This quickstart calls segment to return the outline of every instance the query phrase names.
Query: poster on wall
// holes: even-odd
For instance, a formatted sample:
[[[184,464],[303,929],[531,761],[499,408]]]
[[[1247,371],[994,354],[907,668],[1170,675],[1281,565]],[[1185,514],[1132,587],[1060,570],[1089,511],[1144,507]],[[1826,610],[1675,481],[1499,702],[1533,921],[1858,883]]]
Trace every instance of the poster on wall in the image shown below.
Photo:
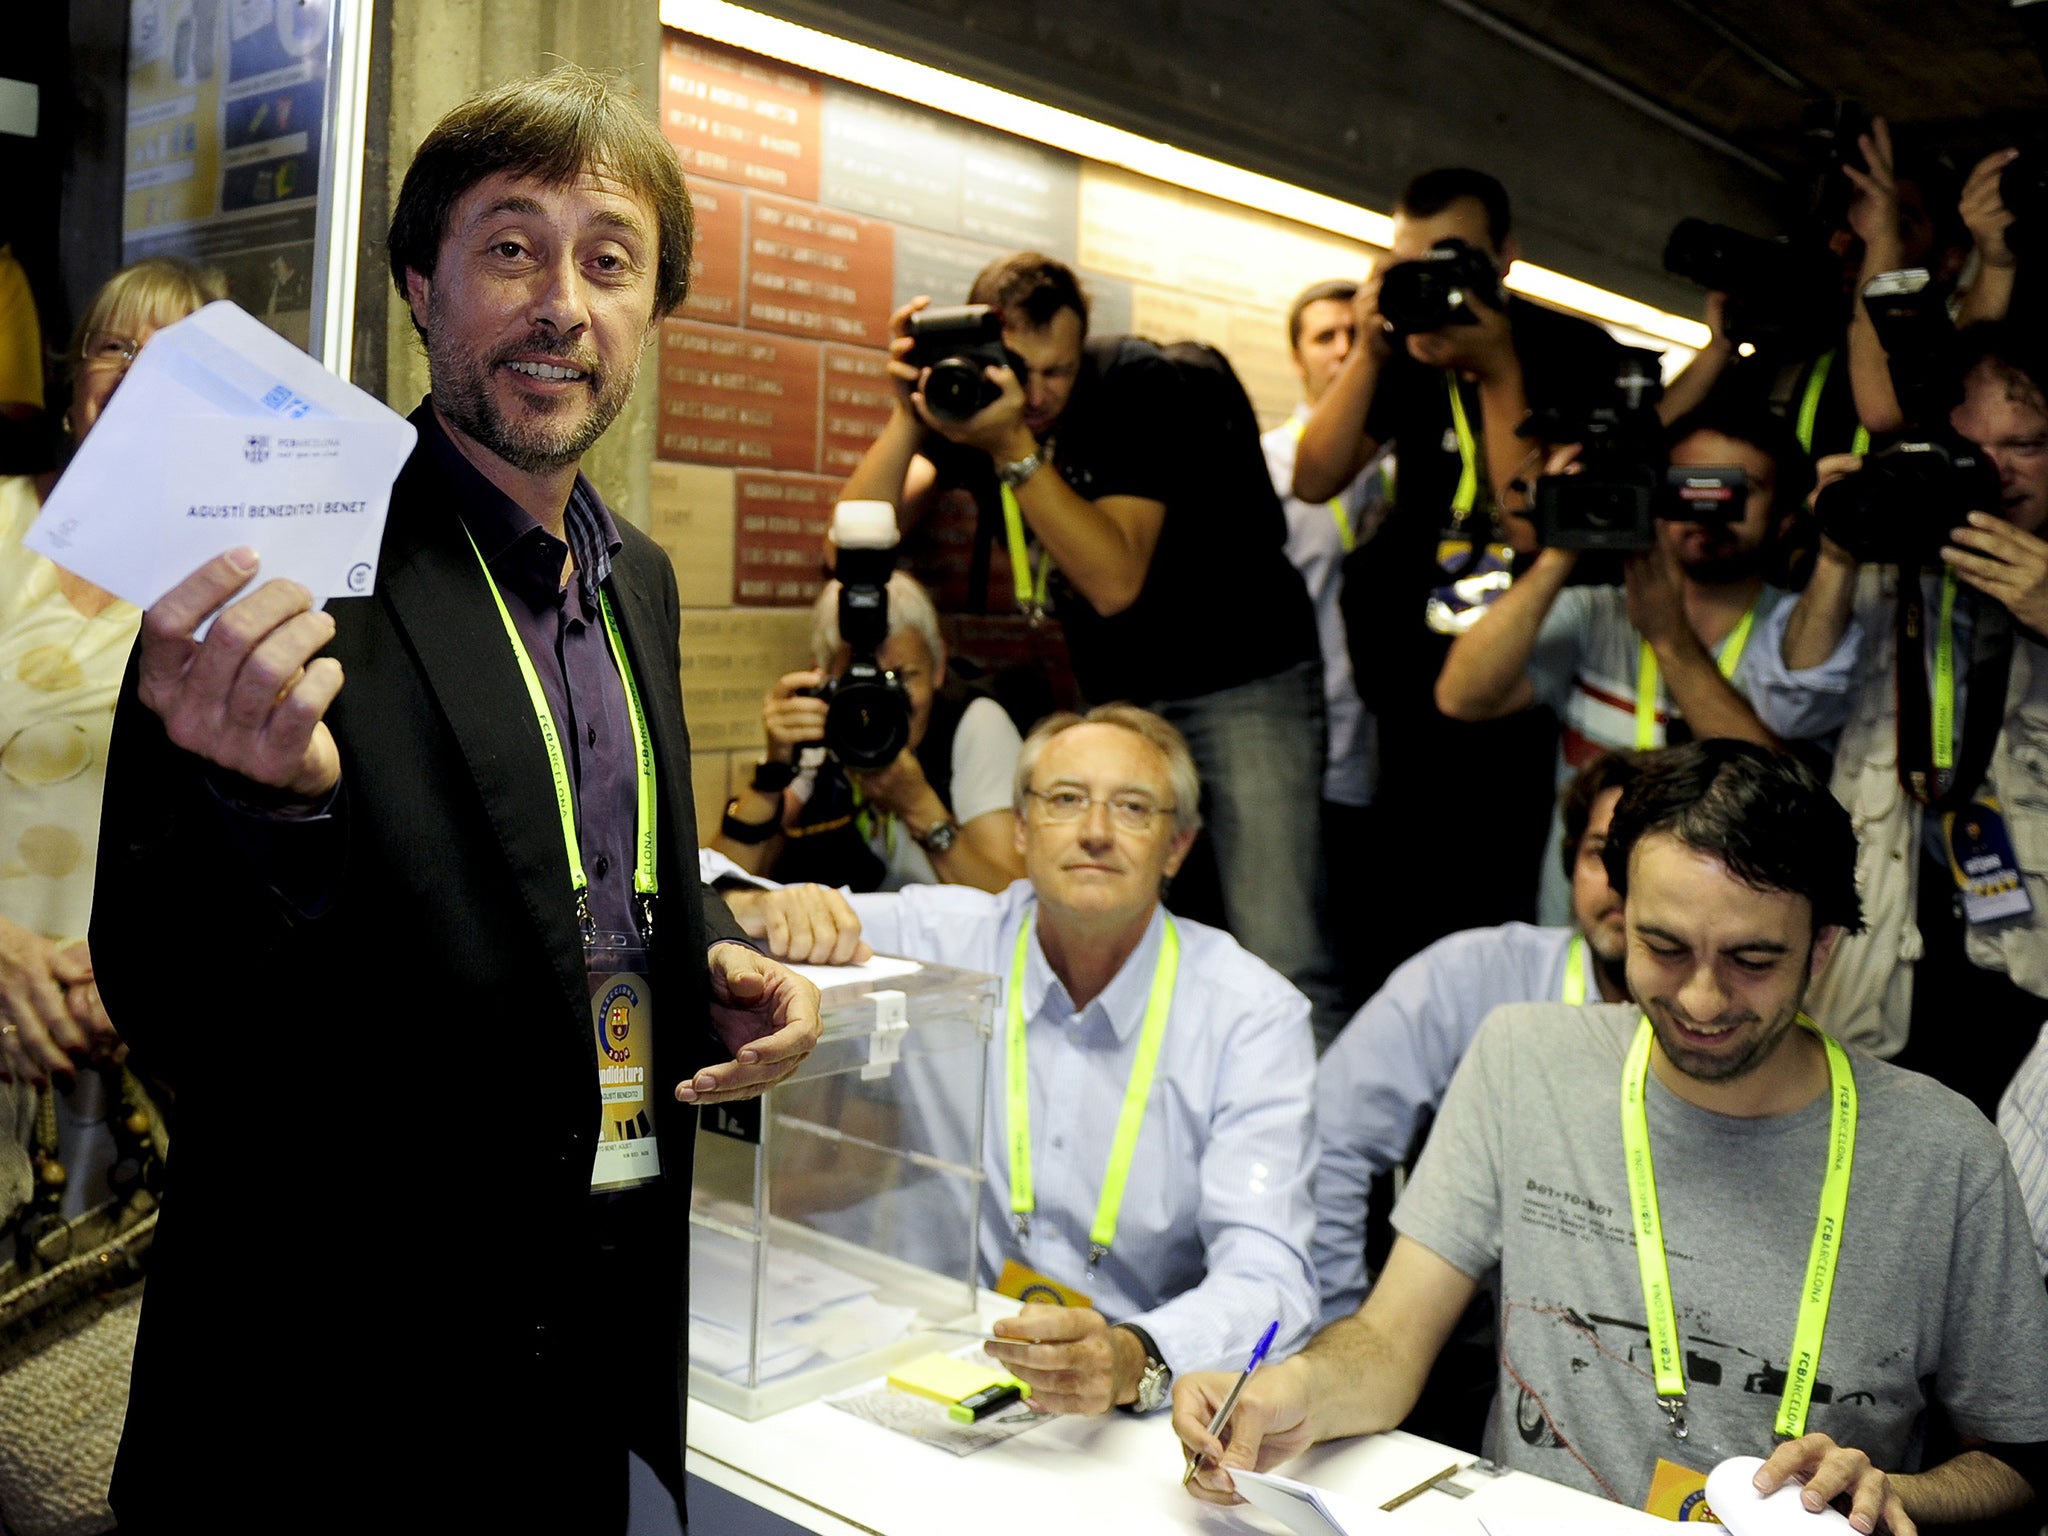
[[[236,302],[289,339],[321,356],[326,289],[345,304],[353,284],[327,283],[323,262],[336,206],[353,209],[356,199],[323,197],[339,169],[352,178],[356,166],[334,164],[337,123],[362,110],[338,75],[356,8],[349,0],[131,0],[123,243],[124,263],[160,253],[185,256],[220,268]]]

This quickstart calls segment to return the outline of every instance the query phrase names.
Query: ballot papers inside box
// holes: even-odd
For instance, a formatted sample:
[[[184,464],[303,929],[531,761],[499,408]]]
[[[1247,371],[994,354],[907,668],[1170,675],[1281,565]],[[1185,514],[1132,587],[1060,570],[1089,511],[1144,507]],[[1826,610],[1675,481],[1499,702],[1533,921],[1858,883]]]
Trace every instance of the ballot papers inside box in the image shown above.
[[[57,564],[145,609],[207,560],[244,545],[258,551],[261,579],[290,578],[309,588],[316,601],[371,594],[392,486],[417,437],[414,427],[367,393],[338,378],[231,302],[222,300],[152,335],[81,444],[23,542]]]
[[[818,968],[824,1004],[821,1043],[795,1075],[756,1100],[704,1109],[694,1158],[689,1305],[690,1391],[708,1404],[751,1420],[878,1376],[902,1360],[959,1342],[926,1332],[932,1326],[974,1325],[986,1058],[997,994],[995,978],[945,967],[879,959],[866,968]]]

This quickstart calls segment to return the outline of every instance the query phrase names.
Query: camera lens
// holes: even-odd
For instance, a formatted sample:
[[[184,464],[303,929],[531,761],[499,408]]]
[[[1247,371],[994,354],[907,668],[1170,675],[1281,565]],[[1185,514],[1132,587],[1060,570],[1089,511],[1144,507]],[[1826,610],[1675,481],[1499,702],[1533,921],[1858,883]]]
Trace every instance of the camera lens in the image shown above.
[[[940,360],[930,368],[924,387],[926,403],[934,415],[943,420],[955,422],[967,420],[996,398],[996,390],[982,374],[981,367],[968,357],[952,356]]]
[[[891,673],[862,678],[850,674],[836,687],[828,709],[825,739],[832,752],[847,766],[859,769],[880,769],[893,762],[909,741],[909,700]]]

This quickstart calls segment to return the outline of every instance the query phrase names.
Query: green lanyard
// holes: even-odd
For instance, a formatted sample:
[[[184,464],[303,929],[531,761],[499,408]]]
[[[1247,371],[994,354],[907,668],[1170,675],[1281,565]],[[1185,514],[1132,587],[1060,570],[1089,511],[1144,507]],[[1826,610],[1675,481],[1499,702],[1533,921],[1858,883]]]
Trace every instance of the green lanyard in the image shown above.
[[[1477,504],[1478,490],[1478,447],[1462,399],[1456,374],[1447,369],[1445,373],[1455,434],[1461,461],[1461,471],[1451,508],[1454,519],[1460,522],[1469,515]]]
[[[1801,1013],[1797,1023],[1815,1033],[1825,1047],[1829,1069],[1831,1110],[1828,1159],[1775,1432],[1792,1439],[1804,1435],[1832,1293],[1844,1226],[1857,1123],[1858,1095],[1849,1060],[1843,1048]],[[1646,1015],[1641,1021],[1622,1073],[1621,1120],[1636,1248],[1651,1341],[1657,1394],[1675,1439],[1686,1439],[1686,1386],[1651,1152],[1645,1096],[1654,1028]]]
[[[588,880],[580,854],[574,792],[554,718],[535,667],[472,535],[470,539],[518,665],[547,753],[563,835],[579,923],[586,939],[596,933],[588,899]],[[643,939],[652,938],[652,903],[658,889],[656,875],[656,783],[653,748],[637,684],[629,664],[607,594],[600,587],[599,600],[609,644],[623,684],[636,747],[636,851],[634,879]]]
[[[1656,700],[1659,684],[1659,669],[1651,644],[1645,640],[1640,643],[1638,676],[1636,688],[1636,717],[1635,748],[1640,751],[1651,750],[1659,745],[1656,739]],[[1757,605],[1754,601],[1722,644],[1716,663],[1724,679],[1732,680],[1752,631]]]
[[[1957,590],[1956,569],[1944,566],[1940,603],[1940,626],[1936,641],[1936,675],[1933,701],[1932,744],[1933,765],[1939,771],[1952,771],[1955,765],[1955,654],[1953,614]],[[1910,573],[1904,573],[1902,579],[1914,579]]]
[[[1355,547],[1355,537],[1342,496],[1329,499],[1327,506],[1333,520],[1342,552],[1349,555]],[[1294,441],[1298,446],[1304,434],[1305,422],[1301,416],[1290,418],[1289,427]],[[1382,479],[1385,484],[1385,472],[1382,468]]]
[[[1588,948],[1585,936],[1575,933],[1568,947],[1561,997],[1563,1004],[1574,1006],[1585,1005],[1588,995]]]
[[[1029,615],[1042,615],[1047,607],[1048,582],[1051,565],[1049,553],[1042,550],[1035,581],[1032,575],[1022,512],[1014,490],[1007,485],[1001,485],[1000,492],[1018,610]]]
[[[1119,1215],[1166,1028],[1178,968],[1180,945],[1175,921],[1170,913],[1164,915],[1164,933],[1136,1053],[1127,1083],[1102,1188],[1091,1228],[1088,1270],[1091,1275],[1113,1245]],[[1027,1047],[1023,996],[1026,960],[1035,915],[1027,915],[1018,932],[1008,993],[1006,1033],[1010,1203],[1019,1239],[1027,1235],[1036,1204],[1032,1173]]]
[[[1836,349],[1831,349],[1815,360],[1810,371],[1796,420],[1796,435],[1804,451],[1811,455],[1818,406],[1828,376],[1837,354]],[[1852,439],[1851,452],[1860,456],[1867,453],[1870,443],[1870,433],[1859,422]]]

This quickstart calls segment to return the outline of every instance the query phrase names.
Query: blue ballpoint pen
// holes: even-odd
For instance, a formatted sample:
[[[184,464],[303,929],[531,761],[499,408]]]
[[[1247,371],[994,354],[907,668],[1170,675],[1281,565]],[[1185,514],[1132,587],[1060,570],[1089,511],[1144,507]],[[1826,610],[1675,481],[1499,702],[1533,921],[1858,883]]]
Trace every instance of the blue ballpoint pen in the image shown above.
[[[1242,1391],[1252,1375],[1264,1360],[1276,1336],[1279,1323],[1277,1319],[1264,1331],[1245,1368],[1234,1384],[1212,1419],[1208,1431],[1211,1439],[1219,1437],[1238,1401]],[[1187,1455],[1187,1466],[1183,1479],[1184,1488],[1190,1483],[1202,1460],[1199,1454],[1189,1451]]]

